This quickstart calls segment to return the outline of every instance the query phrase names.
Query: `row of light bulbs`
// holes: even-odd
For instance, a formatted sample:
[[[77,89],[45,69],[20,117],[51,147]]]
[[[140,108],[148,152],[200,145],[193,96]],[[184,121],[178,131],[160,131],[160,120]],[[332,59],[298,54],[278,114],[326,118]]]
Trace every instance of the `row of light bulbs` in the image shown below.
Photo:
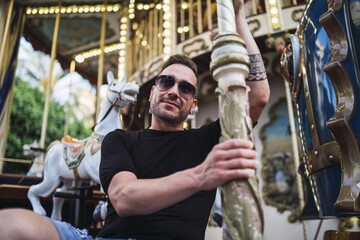
[[[126,44],[128,32],[127,30],[128,26],[128,21],[127,17],[122,17],[120,21],[120,37],[119,42],[120,40],[119,49],[118,68],[118,78],[120,79],[125,76],[126,76],[126,72],[125,71],[126,65],[125,61],[126,57]],[[129,1],[132,2],[134,2],[134,0]]]
[[[70,6],[64,6],[58,7],[60,6],[46,7],[29,7],[25,10],[27,15],[42,15],[62,13],[63,14],[86,13],[98,13],[106,11],[109,12],[118,12],[121,8],[121,4],[110,4],[106,5],[101,4],[97,5],[92,5],[74,6],[76,5]],[[149,4],[144,4],[140,3],[136,5],[136,10],[149,10],[155,8],[159,10],[163,9],[163,5],[159,3],[157,4],[153,3]],[[135,15],[134,16],[135,5],[134,1],[130,1],[129,8],[129,15],[130,19],[133,19]],[[182,4],[182,8],[187,8],[187,4]]]
[[[163,17],[163,25],[164,31],[163,36],[164,34],[163,43],[163,59],[165,60],[169,58],[172,53],[173,50],[171,44],[172,34],[171,32],[172,24],[174,24],[171,19],[172,18],[172,14],[170,10],[170,4],[171,4],[170,0],[163,0],[163,8],[164,12]]]
[[[96,5],[70,6],[66,6],[58,7],[60,6],[46,7],[29,7],[25,10],[27,15],[42,15],[62,13],[63,14],[86,13],[98,13],[106,11],[109,12],[118,12],[121,8],[121,4],[110,4],[106,5],[102,4]],[[153,3],[148,4],[138,3],[136,6],[136,10],[149,10],[155,8],[161,10],[164,6],[160,3],[157,4]],[[132,0],[129,5],[129,18],[132,19],[135,17],[134,10],[135,10],[135,5],[134,1]],[[182,2],[180,7],[183,9],[187,9],[190,5],[186,2]]]
[[[48,7],[38,7],[34,8],[28,7],[26,10],[26,14],[29,15],[42,15],[62,13],[63,14],[85,13],[98,13],[106,11],[109,12],[117,12],[121,9],[121,5],[119,4],[115,4],[111,5],[96,5],[92,6],[88,5],[80,6],[66,6],[58,7],[60,6]]]
[[[82,53],[75,56],[75,60],[79,63],[85,62],[84,61],[85,59],[95,57],[100,55],[101,51],[100,49],[95,49],[85,52]],[[125,47],[124,43],[117,43],[105,47],[104,50],[105,53],[108,53],[116,51],[120,51],[121,49],[125,49]]]
[[[271,21],[271,25],[274,30],[279,29],[280,29],[281,25],[280,24],[279,7],[277,0],[269,0],[269,10]]]

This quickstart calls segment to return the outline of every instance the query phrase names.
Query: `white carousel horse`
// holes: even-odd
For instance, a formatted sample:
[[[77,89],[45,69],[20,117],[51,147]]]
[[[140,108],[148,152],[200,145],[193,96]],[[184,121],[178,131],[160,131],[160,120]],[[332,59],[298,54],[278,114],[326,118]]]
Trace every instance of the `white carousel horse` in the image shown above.
[[[96,183],[100,184],[99,176],[100,152],[101,143],[105,135],[112,130],[122,127],[119,117],[120,108],[124,107],[129,103],[134,102],[139,91],[139,85],[132,83],[128,83],[125,78],[121,81],[115,80],[113,75],[110,71],[107,76],[108,87],[107,92],[107,97],[102,106],[93,134],[88,138],[81,140],[66,136],[61,141],[56,141],[51,144],[47,151],[44,163],[44,168],[43,181],[36,185],[31,186],[27,195],[32,205],[33,211],[41,215],[46,215],[46,211],[42,206],[39,198],[48,196],[53,193],[55,189],[61,192],[72,192],[77,183],[82,180],[90,180]],[[61,210],[65,198],[53,197],[53,206],[51,218],[61,220]],[[62,187],[57,189],[62,181]]]

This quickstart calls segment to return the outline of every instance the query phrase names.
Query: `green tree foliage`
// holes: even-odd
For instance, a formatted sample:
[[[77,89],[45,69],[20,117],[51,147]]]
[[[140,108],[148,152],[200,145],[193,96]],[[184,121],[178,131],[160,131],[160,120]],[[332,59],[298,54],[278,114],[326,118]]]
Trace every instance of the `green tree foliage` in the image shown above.
[[[7,142],[6,153],[6,158],[23,159],[30,158],[24,156],[22,149],[24,144],[31,144],[34,140],[39,141],[40,139],[43,113],[45,94],[38,88],[32,88],[29,83],[17,78],[16,81],[16,86],[14,90],[13,103],[11,111],[10,125]],[[49,110],[48,126],[46,136],[45,147],[47,147],[52,141],[61,139],[63,135],[64,131],[65,120],[66,114],[63,106],[55,102],[51,102]],[[91,134],[91,130],[85,127],[83,123],[77,120],[69,126],[69,134],[79,139],[83,139]],[[27,164],[13,163],[8,162],[4,164],[3,173],[26,173],[31,166]]]

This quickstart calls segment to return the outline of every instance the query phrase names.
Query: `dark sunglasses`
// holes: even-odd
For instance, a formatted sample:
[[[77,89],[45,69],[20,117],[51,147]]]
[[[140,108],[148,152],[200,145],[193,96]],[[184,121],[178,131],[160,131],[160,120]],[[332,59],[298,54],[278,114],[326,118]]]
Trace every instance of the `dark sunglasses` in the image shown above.
[[[175,85],[176,81],[174,77],[167,75],[159,75],[155,80],[155,85],[159,91],[166,91],[170,89]],[[178,84],[179,93],[184,99],[189,100],[195,97],[196,93],[196,87],[190,83],[186,81],[180,81]]]

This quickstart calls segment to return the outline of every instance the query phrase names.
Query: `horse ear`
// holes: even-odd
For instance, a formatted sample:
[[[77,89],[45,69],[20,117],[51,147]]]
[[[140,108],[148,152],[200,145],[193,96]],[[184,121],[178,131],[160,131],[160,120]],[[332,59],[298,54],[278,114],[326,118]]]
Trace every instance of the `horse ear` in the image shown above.
[[[128,77],[124,76],[121,78],[121,82],[127,83],[125,82],[127,82],[127,78]]]
[[[108,85],[112,82],[113,82],[115,78],[114,77],[113,73],[110,71],[107,73],[107,79]]]

